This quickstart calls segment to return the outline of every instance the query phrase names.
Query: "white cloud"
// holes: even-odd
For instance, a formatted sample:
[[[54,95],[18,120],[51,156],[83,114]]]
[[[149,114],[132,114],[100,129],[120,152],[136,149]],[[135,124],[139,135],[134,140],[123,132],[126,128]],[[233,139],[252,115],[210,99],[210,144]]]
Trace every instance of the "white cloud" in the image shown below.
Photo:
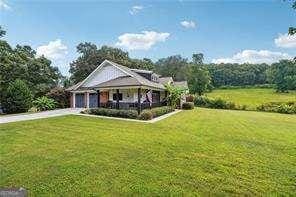
[[[11,10],[11,7],[7,4],[5,0],[0,0],[0,10]]]
[[[148,50],[154,45],[158,42],[165,42],[166,40],[170,35],[169,33],[160,33],[153,31],[141,31],[143,32],[138,34],[132,33],[126,33],[119,36],[118,39],[119,41],[115,44],[118,46],[126,48],[129,50]]]
[[[186,28],[195,28],[196,26],[195,22],[193,21],[185,21],[187,20],[180,22],[181,25]]]
[[[284,34],[280,34],[279,37],[274,40],[274,41],[276,45],[276,46],[284,48],[296,48],[296,34],[292,35]]]
[[[64,58],[67,53],[68,53],[68,49],[67,46],[62,43],[60,39],[56,39],[55,41],[51,41],[46,45],[44,45],[37,47],[37,56],[39,56],[43,55],[47,58],[53,60],[58,60]]]
[[[144,7],[139,5],[136,5],[132,7],[129,12],[131,15],[134,15],[140,12]]]
[[[258,50],[260,51],[254,50],[243,50],[243,51],[236,54],[231,57],[227,58],[223,58],[213,59],[212,62],[215,63],[219,64],[220,63],[240,63],[238,64],[247,63],[265,63],[270,64],[278,61],[282,59],[291,59],[291,56],[286,53],[276,52],[274,52],[266,50]]]

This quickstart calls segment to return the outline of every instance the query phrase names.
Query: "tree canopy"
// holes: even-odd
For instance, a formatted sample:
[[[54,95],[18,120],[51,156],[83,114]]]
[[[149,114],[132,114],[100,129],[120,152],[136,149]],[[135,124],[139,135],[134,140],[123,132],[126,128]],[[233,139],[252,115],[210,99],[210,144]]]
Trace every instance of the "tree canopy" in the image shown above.
[[[74,83],[81,81],[87,77],[94,69],[106,59],[125,66],[132,68],[146,69],[150,70],[154,67],[153,63],[150,59],[146,58],[142,59],[134,59],[130,58],[128,53],[120,49],[107,46],[103,46],[98,49],[96,45],[88,42],[84,43],[80,43],[77,47],[77,51],[80,55],[76,60],[70,63],[70,67],[71,79]]]

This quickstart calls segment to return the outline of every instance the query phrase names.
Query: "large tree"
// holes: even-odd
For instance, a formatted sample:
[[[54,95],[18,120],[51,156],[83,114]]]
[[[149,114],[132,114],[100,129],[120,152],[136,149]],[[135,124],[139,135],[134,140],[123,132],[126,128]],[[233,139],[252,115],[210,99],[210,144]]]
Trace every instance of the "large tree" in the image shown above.
[[[201,95],[207,90],[210,89],[211,82],[211,78],[209,74],[208,70],[199,65],[193,65],[190,67],[188,81],[190,93]]]
[[[280,60],[282,61],[272,64],[271,68],[268,70],[268,74],[270,82],[275,84],[276,86],[276,90],[279,92],[286,92],[289,90],[296,90],[296,64],[294,61],[286,60]]]
[[[144,58],[143,60],[137,59],[131,59],[128,53],[120,49],[106,46],[102,46],[99,50],[95,44],[90,43],[86,43],[80,43],[77,47],[77,52],[81,55],[77,59],[70,64],[71,80],[75,83],[81,81],[87,77],[94,69],[106,59],[114,62],[131,68],[152,69],[154,67],[153,63],[150,59]]]
[[[60,79],[61,75],[59,71],[56,67],[51,66],[51,62],[44,57],[36,57],[36,52],[29,46],[22,46],[18,45],[14,48],[9,45],[7,41],[0,39],[0,103],[4,103],[7,89],[9,84],[17,79],[21,79],[23,81],[27,84],[34,96],[38,96],[43,95],[58,84]],[[2,27],[0,32],[3,31]],[[1,35],[4,36],[4,33]]]
[[[288,33],[290,34],[288,35],[292,35],[296,34],[296,27],[289,27]],[[292,4],[292,8],[296,10],[296,0],[294,0],[294,2]]]
[[[173,55],[175,56],[170,56],[166,58],[159,59],[155,64],[155,70],[156,72],[164,77],[173,77],[174,80],[178,81],[187,79],[188,64],[188,60],[186,58],[182,58],[181,55]]]

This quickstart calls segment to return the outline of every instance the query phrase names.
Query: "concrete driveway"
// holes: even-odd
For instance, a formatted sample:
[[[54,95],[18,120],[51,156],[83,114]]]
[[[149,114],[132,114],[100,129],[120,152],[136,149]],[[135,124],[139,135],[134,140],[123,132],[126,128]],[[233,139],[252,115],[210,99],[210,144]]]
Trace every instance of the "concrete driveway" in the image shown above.
[[[31,120],[45,118],[60,116],[72,114],[76,114],[80,113],[83,109],[83,108],[69,108],[65,109],[62,109],[47,111],[35,113],[29,114],[10,115],[6,115],[0,116],[0,124],[3,123],[15,122],[20,121]]]

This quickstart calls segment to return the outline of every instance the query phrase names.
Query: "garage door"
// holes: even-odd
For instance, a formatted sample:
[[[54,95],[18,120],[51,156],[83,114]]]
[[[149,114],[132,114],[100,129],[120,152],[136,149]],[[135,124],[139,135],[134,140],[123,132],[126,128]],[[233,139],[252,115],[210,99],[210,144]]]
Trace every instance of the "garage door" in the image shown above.
[[[84,94],[76,94],[75,99],[75,107],[78,108],[84,108],[85,107],[84,100]]]
[[[89,107],[92,108],[96,108],[97,106],[98,98],[98,94],[96,93],[90,93],[89,96]]]

